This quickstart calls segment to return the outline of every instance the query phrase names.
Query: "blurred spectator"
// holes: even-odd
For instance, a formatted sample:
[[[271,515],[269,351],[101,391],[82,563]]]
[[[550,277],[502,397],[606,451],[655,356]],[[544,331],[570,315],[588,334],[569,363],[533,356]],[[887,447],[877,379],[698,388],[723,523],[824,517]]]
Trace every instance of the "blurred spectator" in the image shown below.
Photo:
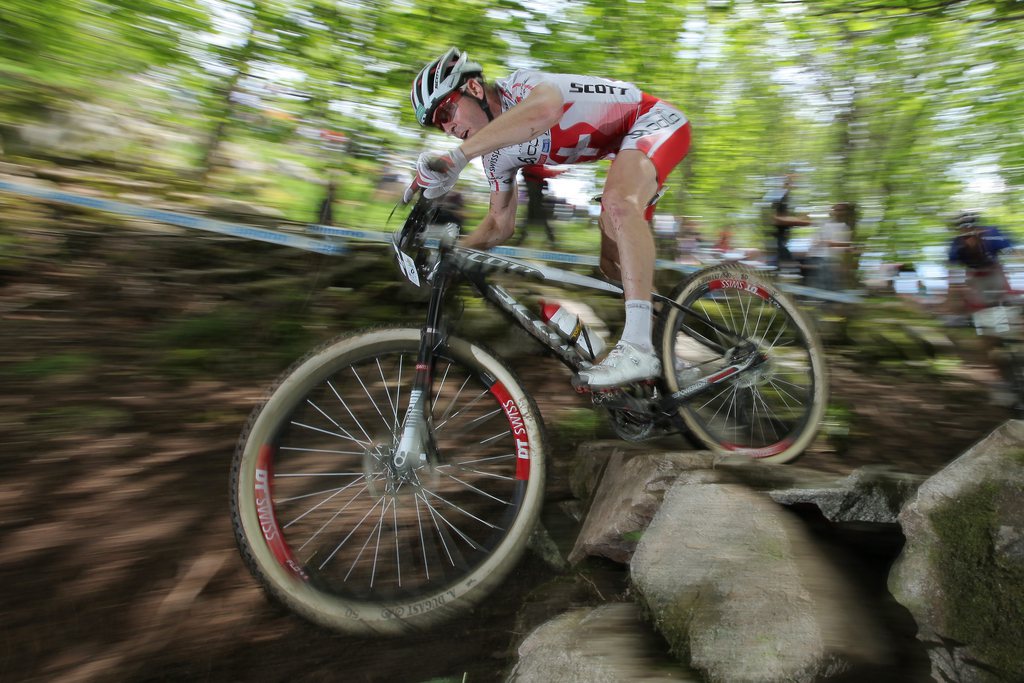
[[[818,228],[811,245],[808,256],[809,283],[813,286],[827,290],[842,289],[845,285],[843,274],[843,263],[844,257],[851,244],[851,230],[847,221],[853,210],[853,204],[843,202],[833,205],[830,212],[829,219]]]
[[[407,183],[407,174],[399,171],[393,166],[388,164],[382,167],[382,171],[377,180],[374,195],[375,200],[379,201],[383,200],[386,201],[395,200],[400,197]]]
[[[810,225],[810,220],[803,216],[791,215],[790,195],[794,178],[794,174],[787,174],[784,178],[780,187],[771,189],[764,197],[764,201],[768,206],[768,212],[767,223],[775,242],[775,256],[774,261],[777,268],[792,267],[794,260],[788,246],[791,227]]]
[[[697,254],[701,247],[701,236],[696,222],[691,219],[683,218],[680,222],[678,230],[678,260],[683,263],[698,264],[699,260]]]
[[[333,205],[336,199],[337,189],[337,182],[333,177],[328,181],[326,194],[319,204],[317,223],[321,225],[330,226],[334,226]]]
[[[555,236],[549,221],[552,211],[553,202],[544,195],[548,187],[547,179],[560,175],[562,171],[550,169],[540,165],[530,165],[522,167],[522,171],[527,199],[526,207],[526,217],[520,228],[520,233],[514,244],[519,245],[526,239],[529,228],[539,226],[543,228],[551,247],[557,247]]]
[[[979,215],[974,212],[963,212],[954,219],[954,225],[958,232],[950,244],[949,262],[965,266],[965,283],[967,288],[964,295],[967,311],[973,311],[999,304],[1010,291],[1009,285],[999,257],[1000,252],[1012,248],[1012,242],[996,227],[983,225]]]
[[[676,231],[676,217],[666,214],[656,214],[651,218],[651,223],[655,241],[656,254],[658,258],[675,261],[678,255],[678,243]]]
[[[720,232],[717,240],[713,248],[722,252],[722,253],[726,253],[732,250],[731,242],[732,232],[726,228],[723,228]]]

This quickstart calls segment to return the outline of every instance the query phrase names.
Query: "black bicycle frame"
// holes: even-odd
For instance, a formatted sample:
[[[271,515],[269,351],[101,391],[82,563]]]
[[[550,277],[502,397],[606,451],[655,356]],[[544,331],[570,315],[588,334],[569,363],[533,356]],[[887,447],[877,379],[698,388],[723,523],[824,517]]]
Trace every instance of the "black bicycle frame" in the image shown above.
[[[431,284],[431,292],[420,344],[415,387],[422,389],[424,396],[429,396],[427,389],[432,382],[434,352],[444,344],[443,304],[451,285],[459,279],[468,281],[481,296],[552,352],[575,373],[590,365],[579,352],[550,326],[503,287],[488,281],[488,277],[497,273],[506,273],[529,279],[585,288],[622,295],[622,287],[605,281],[556,268],[534,265],[484,252],[442,243],[438,251],[438,257],[428,279]],[[733,376],[763,362],[764,358],[749,341],[690,307],[654,293],[655,300],[674,307],[696,318],[716,331],[734,340],[737,347],[748,345],[750,353],[743,355],[741,360],[663,398],[663,409],[671,410]],[[699,341],[718,352],[725,352],[725,347],[703,336]]]

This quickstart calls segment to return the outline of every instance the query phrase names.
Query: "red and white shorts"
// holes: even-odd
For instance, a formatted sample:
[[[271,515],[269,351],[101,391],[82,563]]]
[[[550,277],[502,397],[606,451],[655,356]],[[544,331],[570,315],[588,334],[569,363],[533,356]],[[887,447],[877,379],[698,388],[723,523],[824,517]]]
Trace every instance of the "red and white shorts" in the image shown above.
[[[619,152],[632,149],[643,152],[653,163],[656,170],[659,191],[670,172],[679,164],[689,151],[691,140],[691,125],[683,113],[666,102],[658,101],[652,108],[639,117],[624,137]],[[649,205],[645,217],[648,221],[652,218],[655,206]]]

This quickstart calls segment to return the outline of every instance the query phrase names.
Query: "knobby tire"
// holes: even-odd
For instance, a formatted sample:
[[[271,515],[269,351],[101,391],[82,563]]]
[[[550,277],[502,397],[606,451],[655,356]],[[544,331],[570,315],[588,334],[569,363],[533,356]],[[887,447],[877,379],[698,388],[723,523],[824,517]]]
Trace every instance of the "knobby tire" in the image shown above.
[[[703,315],[753,342],[768,361],[735,375],[679,406],[678,413],[691,435],[711,450],[777,463],[789,462],[803,453],[815,437],[827,403],[828,390],[824,348],[815,330],[792,300],[772,279],[735,264],[725,264],[701,270],[675,287],[671,300],[689,307],[701,315],[695,315],[665,304],[659,316],[656,334],[662,359],[664,387],[670,394],[705,378],[713,378],[729,365],[735,341],[709,325]]]
[[[536,406],[507,365],[480,346],[452,337],[437,351],[431,399],[429,457],[404,475],[398,474],[392,456],[407,406],[419,348],[420,329],[388,328],[341,337],[311,353],[287,372],[262,406],[255,410],[241,436],[232,466],[231,505],[236,541],[249,568],[271,596],[302,617],[327,628],[351,634],[390,635],[424,629],[467,610],[493,590],[517,564],[539,515],[544,484],[545,446],[541,419]]]

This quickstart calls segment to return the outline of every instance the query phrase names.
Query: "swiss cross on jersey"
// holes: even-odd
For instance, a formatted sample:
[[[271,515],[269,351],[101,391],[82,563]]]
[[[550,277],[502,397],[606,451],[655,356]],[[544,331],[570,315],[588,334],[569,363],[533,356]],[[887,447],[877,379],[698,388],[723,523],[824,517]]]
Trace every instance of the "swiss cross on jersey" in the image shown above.
[[[599,148],[590,146],[592,135],[591,133],[586,133],[579,136],[574,147],[556,147],[553,156],[561,159],[560,163],[569,163],[569,164],[596,159],[601,150]]]

